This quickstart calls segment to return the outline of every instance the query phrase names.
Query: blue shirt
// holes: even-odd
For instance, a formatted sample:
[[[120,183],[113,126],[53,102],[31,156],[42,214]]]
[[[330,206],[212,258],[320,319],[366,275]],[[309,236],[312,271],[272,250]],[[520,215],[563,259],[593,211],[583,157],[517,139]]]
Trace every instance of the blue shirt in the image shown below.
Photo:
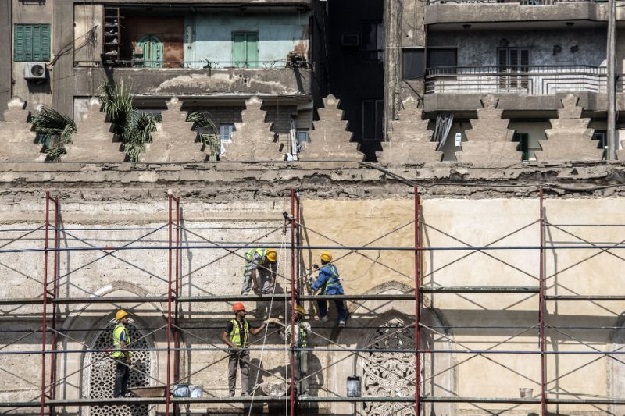
[[[331,264],[326,264],[321,267],[319,271],[319,275],[311,287],[313,291],[323,288],[322,294],[333,295],[343,295],[344,291],[341,284],[337,268]]]

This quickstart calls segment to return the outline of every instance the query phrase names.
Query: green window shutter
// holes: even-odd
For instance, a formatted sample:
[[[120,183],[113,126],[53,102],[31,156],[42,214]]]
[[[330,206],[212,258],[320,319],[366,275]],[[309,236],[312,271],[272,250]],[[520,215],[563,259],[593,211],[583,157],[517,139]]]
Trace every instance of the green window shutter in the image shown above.
[[[25,38],[24,27],[21,25],[14,25],[14,61],[18,62],[21,61],[25,61],[24,56],[24,48]]]
[[[258,44],[259,38],[258,33],[246,33],[246,40],[247,58],[248,66],[255,68],[259,66],[258,63],[259,57]]]
[[[51,45],[50,24],[18,24],[14,26],[14,61],[18,62],[41,61],[50,61]]]
[[[232,57],[233,65],[237,67],[243,67],[247,66],[246,41],[246,33],[232,33]]]

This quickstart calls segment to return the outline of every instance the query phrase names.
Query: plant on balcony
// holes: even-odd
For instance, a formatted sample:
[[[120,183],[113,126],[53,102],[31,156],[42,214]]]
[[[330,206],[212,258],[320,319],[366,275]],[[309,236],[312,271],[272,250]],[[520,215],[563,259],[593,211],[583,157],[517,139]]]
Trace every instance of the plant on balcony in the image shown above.
[[[212,120],[210,114],[201,112],[193,112],[188,115],[187,120],[189,122],[193,122],[193,129],[198,131],[198,139],[204,144],[204,149],[208,154],[210,160],[216,160],[220,153],[221,146],[218,127],[216,125]]]
[[[156,129],[156,120],[153,114],[143,113],[133,107],[132,98],[130,89],[124,87],[123,82],[118,86],[115,82],[111,81],[103,84],[100,88],[100,98],[103,104],[103,108],[109,120],[113,125],[114,132],[122,142],[124,151],[129,161],[133,162],[137,162],[141,153],[145,150],[145,143],[152,143],[152,134]]]
[[[60,157],[66,153],[65,145],[72,143],[72,134],[77,131],[75,122],[69,117],[49,107],[42,106],[40,110],[33,116],[31,120],[33,128],[37,135],[37,143],[43,144],[43,150],[46,154],[46,162],[56,162],[60,160]]]

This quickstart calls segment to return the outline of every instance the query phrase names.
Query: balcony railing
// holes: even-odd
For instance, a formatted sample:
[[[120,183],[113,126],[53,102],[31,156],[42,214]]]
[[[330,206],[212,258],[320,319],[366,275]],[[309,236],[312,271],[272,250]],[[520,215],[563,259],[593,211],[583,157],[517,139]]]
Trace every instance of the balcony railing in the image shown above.
[[[310,63],[304,60],[289,60],[285,59],[266,61],[250,61],[246,62],[240,61],[212,61],[208,60],[198,61],[152,61],[140,59],[112,59],[103,54],[103,59],[96,61],[74,61],[74,67],[92,67],[109,66],[135,68],[144,68],[151,69],[155,68],[168,69],[182,68],[191,69],[228,69],[232,68],[245,69],[264,69],[299,68],[310,69]]]
[[[546,95],[567,92],[584,92],[607,93],[607,67],[574,66],[486,66],[484,67],[440,67],[428,69],[426,77],[426,93],[432,94],[437,93],[464,94],[487,93],[511,93],[531,95]],[[617,92],[623,92],[623,83],[621,77],[617,77]]]
[[[428,4],[432,5],[435,4],[452,4],[475,3],[490,3],[494,4],[509,3],[532,6],[549,5],[553,5],[559,3],[604,3],[608,0],[428,0]]]

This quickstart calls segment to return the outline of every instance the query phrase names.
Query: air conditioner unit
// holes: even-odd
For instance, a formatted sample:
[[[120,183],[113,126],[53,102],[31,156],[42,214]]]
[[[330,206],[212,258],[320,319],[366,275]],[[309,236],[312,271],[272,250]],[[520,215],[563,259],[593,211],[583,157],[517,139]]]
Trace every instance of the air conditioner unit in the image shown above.
[[[27,62],[25,65],[24,78],[28,80],[38,80],[47,78],[47,72],[45,63],[37,62]]]
[[[341,37],[341,45],[344,46],[359,46],[360,44],[360,38],[359,34],[342,34]]]

